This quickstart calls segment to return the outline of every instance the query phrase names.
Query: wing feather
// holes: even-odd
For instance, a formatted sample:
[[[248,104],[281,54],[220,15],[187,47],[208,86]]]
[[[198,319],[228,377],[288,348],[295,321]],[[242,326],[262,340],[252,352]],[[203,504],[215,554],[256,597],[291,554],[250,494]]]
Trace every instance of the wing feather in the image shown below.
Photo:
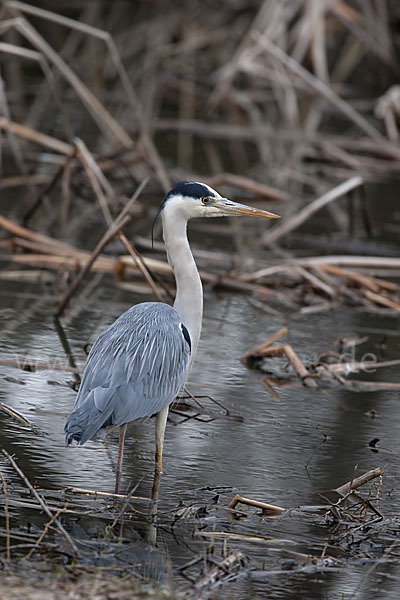
[[[180,316],[175,309],[163,303],[142,303],[131,308],[122,315],[105,331],[100,335],[90,352],[72,414],[68,417],[65,428],[67,444],[75,439],[82,444],[104,427],[110,425],[121,425],[135,419],[150,416],[171,402],[179,392],[184,382],[190,358],[190,347],[182,333]]]

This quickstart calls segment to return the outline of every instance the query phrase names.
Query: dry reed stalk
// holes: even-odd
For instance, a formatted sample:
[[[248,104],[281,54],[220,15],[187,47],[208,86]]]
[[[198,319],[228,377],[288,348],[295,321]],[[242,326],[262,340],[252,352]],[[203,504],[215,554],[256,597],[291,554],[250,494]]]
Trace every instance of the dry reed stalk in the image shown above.
[[[23,282],[30,282],[40,284],[53,282],[54,278],[45,269],[41,269],[31,270],[33,269],[25,270],[21,269],[17,270],[9,270],[0,269],[0,278],[3,280]]]
[[[305,268],[312,268],[316,267],[321,270],[327,265],[342,265],[340,266],[368,269],[382,268],[392,270],[400,269],[400,259],[393,257],[365,256],[348,255],[326,255],[328,256],[293,258],[280,264],[264,268],[249,274],[244,274],[240,275],[240,280],[246,282],[255,281],[268,276],[287,271],[291,271],[294,267],[301,266]]]
[[[209,177],[204,180],[208,185],[217,187],[223,185],[231,185],[256,195],[279,201],[287,202],[291,200],[290,196],[283,191],[274,188],[258,182],[247,177],[240,176],[230,173],[221,173],[221,172],[216,175]],[[195,178],[197,181],[198,177]]]
[[[356,176],[341,184],[329,191],[310,203],[292,217],[285,220],[285,222],[276,226],[264,235],[264,243],[269,244],[275,243],[283,236],[294,230],[311,217],[311,216],[331,202],[347,194],[352,190],[364,184],[361,177]]]
[[[356,282],[361,286],[364,287],[373,292],[378,292],[382,289],[388,291],[395,292],[399,289],[396,283],[387,281],[369,276],[345,269],[340,268],[334,265],[322,265],[318,268],[326,273],[338,276]]]
[[[36,491],[28,479],[18,466],[10,454],[4,449],[2,449],[2,452],[10,463],[13,468],[23,481],[32,494],[38,502],[45,513],[52,519],[53,516],[45,501]],[[73,540],[69,534],[57,518],[54,521],[57,528],[62,535],[63,535],[72,551],[72,554],[75,560],[77,559],[79,553],[77,548]]]
[[[72,165],[72,155],[70,155],[71,158],[67,160],[64,166],[61,182],[61,204],[59,222],[59,232],[62,238],[66,232],[70,209],[71,203],[71,187]]]
[[[124,66],[113,38],[109,32],[89,25],[85,23],[15,0],[10,0],[6,6],[17,14],[26,13],[51,21],[96,38],[103,41],[107,48],[108,54],[121,82],[123,89],[130,104],[136,125],[141,133],[141,138],[140,142],[144,149],[165,192],[169,189],[170,185],[169,177],[156,147],[148,133],[146,126],[146,121],[143,117],[143,110]],[[24,19],[23,21],[28,24],[28,38],[39,47],[41,51],[50,61],[54,63],[58,70],[73,87],[95,120],[100,130],[103,130],[105,134],[110,133],[125,147],[133,146],[133,141],[110,114],[56,52],[43,40],[35,32]]]
[[[264,351],[284,335],[288,334],[288,330],[285,326],[278,331],[272,334],[265,340],[244,353],[240,358],[241,362],[245,365],[249,359],[255,359],[264,356]]]
[[[0,189],[12,188],[13,187],[20,187],[25,185],[25,177],[18,175],[17,176],[3,177],[0,182]],[[31,183],[35,186],[43,184],[47,184],[51,177],[47,174],[43,173],[37,173],[30,176]]]
[[[31,429],[34,429],[33,425],[23,416],[17,411],[14,409],[5,404],[0,402],[0,409],[27,427]]]
[[[90,490],[82,488],[72,487],[66,487],[64,491],[65,493],[72,494],[86,495],[95,497],[104,498],[118,498],[126,500],[127,497],[129,496],[130,499],[135,500],[147,501],[151,502],[151,498],[138,496],[133,496],[129,494],[127,495],[122,494],[108,493],[95,490]]]
[[[2,23],[3,29],[18,26],[34,42],[35,33],[28,19],[45,19],[47,23],[65,27],[76,35],[58,52],[63,62],[57,64],[54,77],[65,77],[71,85],[75,85],[63,64],[72,64],[79,47],[82,62],[91,60],[90,39],[99,40],[106,48],[106,62],[101,68],[101,78],[116,72],[118,89],[112,90],[121,106],[121,126],[139,132],[137,143],[165,190],[169,185],[169,178],[151,135],[164,100],[178,113],[181,105],[181,118],[173,125],[181,139],[191,139],[194,145],[194,136],[206,134],[226,140],[235,138],[232,153],[238,159],[248,145],[241,147],[236,134],[238,127],[257,149],[257,169],[263,168],[266,182],[277,173],[277,180],[285,178],[289,161],[291,170],[290,181],[296,186],[296,173],[303,167],[311,173],[314,166],[300,165],[312,149],[319,163],[324,159],[319,148],[327,140],[336,146],[336,138],[320,128],[327,115],[326,104],[320,100],[327,97],[363,127],[368,136],[379,136],[378,130],[372,126],[369,114],[372,100],[366,108],[358,108],[344,100],[338,82],[346,84],[362,59],[373,53],[379,57],[380,64],[389,64],[393,69],[393,36],[389,23],[393,15],[390,10],[369,10],[366,6],[355,10],[343,2],[331,4],[301,0],[285,3],[264,1],[257,7],[248,6],[242,24],[238,21],[226,37],[222,36],[225,16],[235,18],[231,13],[212,15],[205,11],[195,20],[184,7],[178,11],[171,7],[162,16],[143,14],[143,19],[132,24],[128,35],[126,31],[118,32],[115,38],[107,31],[85,23],[91,13],[85,8],[75,20],[25,3],[9,1],[3,16],[12,13],[16,18]],[[364,157],[339,156],[344,144],[359,144],[359,140],[346,140],[337,136],[340,144],[328,151],[334,160],[352,169],[368,164]],[[13,44],[14,48],[6,48],[25,59],[32,58],[50,63],[54,58],[43,45],[36,31],[36,51]],[[218,122],[197,123],[208,98],[222,112]],[[370,144],[370,152],[393,157],[396,147],[382,139],[384,145]],[[215,64],[216,86],[197,57],[200,51],[204,64]],[[272,44],[281,54],[279,59],[263,48],[262,43]],[[148,44],[149,30],[158,34],[159,45]],[[292,73],[286,63],[289,59],[302,70],[302,81],[295,67]],[[182,12],[188,19],[188,29],[181,35]],[[143,68],[126,71],[124,64],[138,64],[139,59]],[[310,100],[308,74],[317,92]],[[265,137],[277,140],[275,146],[259,143]],[[81,93],[81,101],[90,105],[90,97],[83,98],[79,83],[74,89]],[[244,82],[235,77],[244,69],[248,75]],[[302,103],[306,107],[304,120],[297,114]],[[202,19],[208,19],[208,28],[205,34]],[[186,126],[188,117],[198,130]],[[114,22],[113,10],[109,8],[110,24]],[[305,68],[309,60],[315,76]],[[195,64],[189,74],[185,69],[187,64]],[[266,65],[264,58],[267,51],[271,60]],[[297,147],[286,143],[289,138],[295,141]],[[344,44],[338,49],[338,40],[344,37]],[[217,146],[213,156],[221,155]],[[220,164],[217,171],[223,171],[224,164]],[[298,125],[287,130],[289,123]],[[160,69],[167,74],[159,77]],[[69,99],[62,99],[65,106]],[[360,146],[369,140],[360,141]]]
[[[313,75],[303,67],[295,60],[283,51],[275,44],[266,38],[258,34],[254,34],[254,41],[288,68],[305,82],[316,92],[333,105],[345,115],[365,133],[377,142],[389,147],[383,135],[374,127],[358,112],[349,104],[341,98],[325,83]],[[391,150],[395,155],[399,156],[400,152],[393,147]]]
[[[223,559],[218,565],[214,566],[202,577],[193,584],[193,588],[197,591],[203,590],[208,587],[215,587],[218,583],[221,584],[225,578],[231,579],[231,570],[240,568],[245,562],[246,557],[241,551],[235,550]]]
[[[61,57],[34,28],[24,17],[18,16],[11,25],[40,52],[63,76],[69,83],[75,91],[95,121],[100,130],[103,132],[107,139],[115,140],[124,146],[128,147],[132,146],[132,141],[130,137],[105,108],[102,104],[76,74],[66,63]],[[12,9],[11,1],[7,6]],[[24,3],[19,3],[19,7]]]
[[[332,298],[335,298],[337,295],[337,291],[331,286],[333,285],[328,284],[318,277],[301,267],[296,267],[295,270],[299,274],[312,285],[312,287]]]
[[[36,250],[49,254],[24,254],[8,255],[2,260],[10,261],[19,264],[31,265],[43,268],[55,269],[64,268],[68,270],[78,270],[84,266],[90,257],[91,253],[85,251],[72,248],[50,248],[44,245],[39,245]],[[92,271],[100,273],[107,273],[118,275],[125,271],[135,274],[140,272],[138,268],[133,264],[131,257],[113,258],[109,256],[100,255],[95,261],[92,267]],[[143,258],[146,267],[159,274],[172,275],[172,270],[167,262],[150,258]],[[31,249],[35,248],[34,244],[28,242],[17,238],[15,241],[16,245]],[[239,283],[237,287],[243,290],[253,290],[258,287],[250,284],[243,285]],[[209,274],[205,274],[206,281],[215,281],[215,276]],[[227,280],[226,287],[230,287],[235,288],[235,281],[230,285]]]
[[[22,138],[47,148],[55,152],[66,155],[66,156],[73,152],[73,146],[55,138],[37,131],[24,125],[10,121],[4,117],[0,117],[0,130],[6,131],[8,130]]]
[[[64,162],[62,162],[53,175],[46,184],[37,194],[30,206],[24,215],[23,220],[25,226],[29,220],[42,202],[45,197],[49,194],[63,174],[65,170],[75,155],[75,148],[67,155]]]
[[[139,196],[147,181],[144,181],[138,188],[135,193],[116,219],[112,221],[107,230],[101,239],[97,244],[90,257],[72,284],[65,293],[58,305],[55,312],[55,316],[58,317],[63,313],[72,296],[77,290],[86,274],[88,273],[103,249],[114,236],[120,234],[120,230],[131,220],[131,216],[128,213],[130,208]],[[107,207],[106,213],[109,214]]]
[[[30,559],[35,550],[39,548],[41,543],[48,532],[50,528],[57,519],[61,515],[66,512],[68,506],[68,502],[65,502],[64,507],[57,510],[49,521],[46,523],[42,532],[35,544],[28,553],[25,558]]]
[[[268,513],[281,513],[287,510],[282,507],[259,501],[243,497],[239,493],[228,503],[228,508],[235,509],[238,503],[244,504],[258,508],[261,508],[263,512]]]
[[[8,125],[5,129],[10,148],[16,164],[18,167],[25,184],[30,189],[32,189],[32,185],[28,177],[28,171],[25,159],[13,130]],[[2,79],[0,81],[0,109],[5,115],[6,124],[10,123],[11,119],[7,98]]]
[[[269,345],[261,350],[260,346],[256,347],[257,351],[256,358],[285,357],[291,365],[305,386],[311,388],[317,388],[318,386],[316,382],[296,353],[290,345],[288,344],[270,347]],[[251,356],[248,356],[247,360],[251,360]],[[281,334],[282,330],[275,335]]]
[[[106,196],[103,192],[103,188],[110,199],[115,195],[111,187],[94,158],[81,140],[76,140],[77,148],[93,190],[97,198],[103,213],[104,219],[110,228],[112,225],[112,217],[109,208]],[[136,249],[134,249],[124,234],[118,230],[115,234],[121,241],[133,260],[134,264],[142,274],[158,301],[163,302],[163,300],[159,293],[156,285],[144,261]],[[135,193],[130,205],[136,200],[137,196]],[[141,185],[138,189],[141,191],[145,185]]]
[[[342,374],[346,375],[352,372],[356,372],[373,369],[383,368],[392,366],[396,366],[400,364],[400,359],[393,360],[377,362],[371,360],[362,362],[352,360],[347,362],[332,363],[324,364],[319,364],[315,369],[322,377],[327,372],[330,377],[334,374]]]
[[[10,549],[11,543],[11,531],[10,524],[9,503],[8,494],[6,481],[4,477],[2,472],[0,470],[0,475],[2,483],[4,498],[5,523],[6,527],[6,558],[9,562],[11,559],[11,553]]]
[[[215,109],[228,94],[233,84],[233,80],[241,66],[243,59],[252,43],[252,37],[254,33],[261,30],[265,31],[265,28],[269,25],[271,29],[276,25],[277,17],[271,18],[275,7],[267,0],[263,0],[246,33],[242,37],[233,55],[230,59],[228,63],[224,65],[222,73],[220,75],[219,82],[209,100],[209,105],[210,109]]]
[[[73,252],[74,248],[70,245],[45,235],[33,231],[25,227],[21,226],[1,215],[0,216],[0,228],[2,228],[14,236],[25,239],[37,245],[49,248],[50,246],[52,252]]]
[[[400,302],[395,299],[388,298],[387,296],[383,296],[382,294],[378,294],[373,292],[369,290],[365,290],[364,294],[366,298],[377,304],[391,309],[397,312],[400,312]]]
[[[346,496],[366,483],[383,475],[384,469],[380,468],[376,468],[367,472],[360,476],[335,489],[336,492],[341,496]]]

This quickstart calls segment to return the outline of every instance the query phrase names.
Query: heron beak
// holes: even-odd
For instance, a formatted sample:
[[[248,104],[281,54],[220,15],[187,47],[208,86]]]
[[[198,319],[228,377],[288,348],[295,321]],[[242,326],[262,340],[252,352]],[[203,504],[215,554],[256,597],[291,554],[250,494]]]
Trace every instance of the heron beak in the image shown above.
[[[223,215],[230,216],[241,215],[245,215],[264,218],[275,219],[281,218],[276,214],[260,209],[259,209],[231,201],[226,198],[221,198],[216,199],[212,205],[219,210]]]

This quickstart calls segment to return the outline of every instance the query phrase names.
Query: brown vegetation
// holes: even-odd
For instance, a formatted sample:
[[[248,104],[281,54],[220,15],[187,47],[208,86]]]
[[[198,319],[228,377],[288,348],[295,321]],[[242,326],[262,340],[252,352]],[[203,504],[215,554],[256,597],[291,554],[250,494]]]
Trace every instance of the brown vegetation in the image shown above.
[[[4,0],[0,13],[0,191],[0,279],[53,284],[55,315],[62,315],[91,272],[112,275],[115,285],[169,302],[173,296],[171,271],[159,242],[151,243],[141,220],[150,222],[155,213],[154,196],[158,203],[173,181],[188,179],[202,180],[235,199],[250,198],[283,216],[280,224],[249,241],[251,256],[243,256],[243,230],[224,228],[234,250],[194,250],[204,283],[247,294],[251,303],[269,313],[295,312],[305,316],[344,304],[358,310],[386,316],[398,316],[400,261],[395,237],[400,231],[399,217],[392,208],[381,214],[378,195],[368,199],[368,185],[398,179],[400,154],[398,121],[400,116],[399,67],[398,63],[400,14],[397,0],[228,0],[219,3],[199,0],[171,3],[163,1],[25,2]],[[296,511],[238,495],[231,500],[214,490],[201,491],[206,499],[181,499],[160,516],[172,531],[190,523],[191,544],[196,537],[209,540],[209,547],[178,570],[189,582],[181,597],[206,597],[222,585],[243,575],[258,582],[277,574],[334,572],[348,557],[363,561],[373,534],[380,548],[379,560],[388,559],[397,542],[398,521],[383,518],[369,499],[356,495],[355,488],[375,477],[377,487],[368,490],[372,501],[380,497],[383,470],[377,469],[334,490],[340,499],[315,508],[313,525],[329,530],[323,543],[312,541],[308,552],[296,541],[270,537],[272,521],[290,519]],[[112,561],[120,550],[122,527],[134,517],[133,498],[101,497],[86,490],[36,490],[10,455],[5,456],[24,483],[22,490],[9,489],[2,478],[5,552],[0,566],[8,571],[0,584],[0,596],[46,597],[27,579],[13,557],[41,554],[51,574],[41,576],[50,598],[71,592],[74,597],[131,598],[138,571],[123,564],[126,580],[109,575],[115,564],[71,563],[79,556],[89,560],[61,520],[66,515],[88,516],[106,524],[103,536],[112,535]],[[244,356],[242,362],[267,365],[267,358],[284,357],[294,370],[269,373],[260,380],[275,399],[280,399],[273,386],[302,385],[317,389],[330,384],[357,391],[398,389],[399,383],[345,380],[347,365],[331,355],[329,360],[305,366],[290,344],[273,345],[285,331],[281,330]],[[22,508],[46,515],[42,529],[30,535],[15,528],[13,511]],[[247,567],[242,553],[234,544],[265,544],[270,556],[258,571]],[[45,363],[6,358],[0,364],[16,363],[22,368],[47,368]],[[170,597],[170,590],[137,589],[139,597]],[[3,403],[0,409],[30,427],[30,422]],[[237,510],[237,504],[264,509],[262,516]],[[273,557],[278,554],[291,560],[277,569]],[[252,529],[257,518],[257,535],[243,533],[244,523]],[[99,535],[92,545],[100,554],[104,549]],[[58,366],[77,375],[75,364]],[[309,507],[297,509],[304,523]],[[217,540],[224,540],[216,559]]]
[[[13,231],[13,224],[3,219],[0,226],[14,237],[2,243],[2,259],[37,269],[82,270],[78,283],[89,268],[113,273],[121,279],[121,263],[99,255],[97,259],[61,240],[74,238],[99,209],[108,228],[138,185],[148,178],[145,194],[163,193],[174,179],[200,178],[234,196],[248,195],[273,202],[285,219],[261,239],[270,258],[253,262],[243,275],[235,273],[226,278],[227,264],[204,275],[204,280],[251,293],[259,300],[281,305],[281,296],[272,289],[288,286],[286,302],[291,309],[325,310],[338,300],[372,310],[399,312],[400,305],[395,284],[366,278],[371,271],[390,276],[399,274],[400,263],[392,254],[375,256],[360,244],[358,253],[350,250],[356,217],[369,233],[373,225],[361,190],[364,183],[396,176],[400,154],[396,117],[400,109],[394,83],[398,74],[396,33],[400,16],[395,2],[260,2],[226,2],[215,10],[211,3],[187,2],[167,10],[162,3],[91,3],[80,9],[58,2],[53,11],[17,1],[4,2],[0,25],[0,52],[5,59],[0,124],[3,158],[1,187],[13,201],[6,202],[8,218],[21,221],[30,231]],[[327,234],[342,242],[342,252],[321,259],[282,260],[277,244],[283,244],[318,211],[323,211]],[[146,263],[117,227],[118,236],[133,259],[127,261],[158,297],[163,294],[149,273],[167,270],[164,264]],[[148,213],[144,195],[130,210],[136,219]],[[208,266],[225,261],[219,254],[207,257]],[[324,255],[327,239],[320,237],[319,250]],[[71,293],[68,289],[57,310],[58,314]],[[36,227],[51,236],[38,239]],[[301,242],[307,249],[308,237],[300,234]],[[3,275],[13,279],[13,269]],[[353,256],[346,258],[346,244]]]

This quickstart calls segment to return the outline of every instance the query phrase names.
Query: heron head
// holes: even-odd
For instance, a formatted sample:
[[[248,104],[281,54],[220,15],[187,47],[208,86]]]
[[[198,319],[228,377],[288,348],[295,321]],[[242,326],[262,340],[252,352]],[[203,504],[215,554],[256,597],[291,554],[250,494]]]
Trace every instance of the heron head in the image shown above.
[[[215,190],[206,184],[197,182],[177,182],[165,198],[160,208],[160,213],[164,210],[173,211],[177,211],[187,219],[198,217],[242,216],[246,215],[264,218],[281,218],[273,213],[234,202],[222,196]]]

